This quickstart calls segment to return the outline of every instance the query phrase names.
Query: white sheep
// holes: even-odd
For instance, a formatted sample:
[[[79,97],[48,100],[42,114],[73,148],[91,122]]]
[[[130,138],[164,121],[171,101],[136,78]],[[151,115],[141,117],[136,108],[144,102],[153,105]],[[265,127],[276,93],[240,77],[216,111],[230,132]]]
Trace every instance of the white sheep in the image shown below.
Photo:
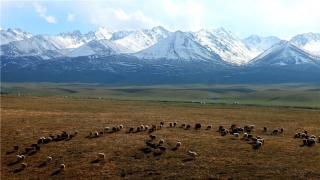
[[[162,140],[161,138],[159,141],[159,144],[163,144],[164,142],[163,138]]]
[[[181,126],[181,127],[185,127],[186,125],[186,123],[182,123]]]
[[[103,153],[98,153],[98,158],[103,159],[105,158],[105,154]]]
[[[212,128],[212,125],[210,123],[207,127],[208,130]]]
[[[75,130],[74,135],[77,135],[79,133],[78,130]]]
[[[245,132],[243,135],[243,138],[247,138],[248,136],[247,132],[246,134]]]
[[[99,132],[95,131],[94,134],[94,136],[97,136],[95,137],[99,136]]]
[[[149,129],[148,125],[143,126],[145,127],[145,130],[148,130]]]
[[[62,171],[65,170],[65,164],[61,164],[60,167],[61,172]]]
[[[109,130],[109,127],[104,127],[104,130],[105,132]]]
[[[46,161],[48,162],[52,161],[52,157],[48,156],[47,158],[46,156]]]
[[[25,163],[20,164],[22,165],[22,169],[26,168],[27,166],[27,164]]]
[[[18,162],[19,160],[19,162],[23,160],[24,159],[24,155],[18,155],[16,156],[17,160]]]
[[[233,133],[234,137],[239,137],[239,133],[234,133],[234,135]]]
[[[317,138],[316,137],[315,135],[312,135],[308,138],[313,139]]]
[[[195,158],[197,154],[195,153],[197,152],[188,151],[189,155],[193,158]]]
[[[144,125],[140,125],[140,129],[143,130],[145,128]]]
[[[179,148],[181,147],[181,142],[176,142],[176,147]]]
[[[256,145],[259,147],[263,146],[262,145],[262,142],[258,141],[256,141]]]

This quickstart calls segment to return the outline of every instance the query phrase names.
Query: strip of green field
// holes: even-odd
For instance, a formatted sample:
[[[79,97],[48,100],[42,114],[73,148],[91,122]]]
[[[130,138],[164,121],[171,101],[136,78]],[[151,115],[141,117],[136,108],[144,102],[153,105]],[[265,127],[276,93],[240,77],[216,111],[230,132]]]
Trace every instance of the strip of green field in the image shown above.
[[[233,104],[238,101],[240,105],[271,106],[288,107],[315,108],[320,108],[320,84],[316,83],[303,83],[280,84],[256,85],[246,85],[242,84],[226,85],[168,85],[146,86],[112,86],[97,84],[86,84],[76,83],[72,84],[62,83],[5,83],[1,82],[1,95],[19,95],[23,96],[27,95],[32,96],[66,96],[70,98],[94,98],[109,99],[128,100],[151,101],[171,102],[200,104],[205,101],[205,105],[214,105],[212,104],[229,105]]]

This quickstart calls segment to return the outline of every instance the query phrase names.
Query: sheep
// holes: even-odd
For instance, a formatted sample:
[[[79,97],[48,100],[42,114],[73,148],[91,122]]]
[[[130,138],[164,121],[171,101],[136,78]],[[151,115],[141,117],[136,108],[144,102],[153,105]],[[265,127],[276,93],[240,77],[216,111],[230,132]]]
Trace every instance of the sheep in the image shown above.
[[[317,138],[316,137],[315,135],[312,135],[308,138],[313,139]]]
[[[308,144],[308,140],[307,139],[303,139],[303,145],[307,145]]]
[[[184,129],[190,129],[191,127],[191,125],[186,125],[186,128]]]
[[[195,153],[197,152],[188,151],[188,154],[193,158],[195,158],[197,154]]]
[[[149,137],[153,140],[157,137],[154,135],[149,135]]]
[[[141,128],[139,127],[137,127],[137,132],[140,132]]]
[[[219,126],[219,131],[222,131],[223,127],[224,126]]]
[[[230,128],[231,129],[232,129],[236,128],[236,124],[232,124]]]
[[[180,127],[184,128],[186,125],[186,123],[182,123]]]
[[[258,141],[256,141],[256,145],[259,147],[263,146],[262,145],[262,142]]]
[[[65,170],[65,164],[61,164],[60,167],[61,172],[62,171]]]
[[[48,156],[47,158],[46,156],[46,161],[48,162],[52,161],[52,157]]]
[[[27,164],[25,163],[23,163],[21,164],[22,168],[23,169],[27,167]]]
[[[140,125],[140,129],[143,130],[144,129],[144,125]]]
[[[307,135],[307,130],[305,130],[304,133],[305,134]]]
[[[163,126],[164,124],[164,122],[160,122],[160,126]]]
[[[270,134],[278,134],[279,130],[278,129],[274,129],[272,133]]]
[[[315,146],[315,140],[313,139],[308,139],[307,144],[309,146]]]
[[[212,128],[212,126],[213,125],[209,124],[206,129],[208,130]]]
[[[104,132],[105,132],[109,130],[109,127],[104,127]]]
[[[160,130],[163,126],[164,125],[160,124],[159,128]]]
[[[145,130],[148,130],[149,129],[148,125],[145,125]]]
[[[267,132],[267,127],[262,128],[264,129],[264,132]]]
[[[285,128],[281,128],[280,131],[280,133],[283,133],[284,129]]]
[[[201,128],[201,124],[199,123],[197,124],[195,124],[195,129],[197,130]]]
[[[238,133],[238,129],[236,128],[235,128],[231,130],[230,134]]]
[[[299,138],[298,133],[295,133],[294,136],[294,138]]]
[[[26,148],[25,149],[26,154],[27,153],[34,149],[34,147],[28,147]]]
[[[169,124],[170,127],[173,127],[173,123],[171,121]]]
[[[49,134],[49,136],[53,141],[54,139],[54,135],[53,134]]]
[[[119,129],[123,129],[123,125],[119,125]]]
[[[113,128],[112,126],[112,131],[117,131],[118,128],[114,126]]]
[[[243,134],[243,139],[247,138],[248,136],[248,134],[246,133]]]
[[[19,147],[20,146],[14,146],[13,149],[14,147],[14,151],[18,151]]]
[[[76,135],[80,132],[77,130],[76,130],[74,131],[74,135]]]
[[[173,124],[175,128],[177,124],[177,123],[178,122],[174,122]]]
[[[164,146],[159,146],[159,148],[161,152],[165,152],[167,148]]]
[[[39,138],[37,142],[37,144],[42,144],[44,141],[44,139],[40,138]]]
[[[320,135],[318,138],[319,144],[320,142]]]
[[[152,143],[148,141],[146,143],[147,147],[148,146],[155,149],[157,148],[157,145]]]
[[[250,139],[254,136],[252,134],[248,134],[247,138]]]
[[[96,137],[100,136],[99,135],[99,134],[96,130],[94,133],[95,138]]]
[[[44,142],[44,143],[48,143],[52,141],[52,139],[53,138],[49,137],[45,139]]]
[[[239,137],[239,133],[233,133],[234,137]]]
[[[159,144],[163,144],[164,142],[163,138],[162,140],[161,138],[159,141]]]
[[[105,158],[105,154],[103,153],[98,153],[98,158],[100,159],[104,159]]]
[[[264,139],[257,139],[257,142],[262,142],[260,143],[264,144]]]
[[[134,127],[130,127],[129,132],[133,132],[134,131]]]
[[[301,138],[305,138],[306,136],[305,132],[304,134],[303,132],[301,135]]]
[[[18,162],[22,161],[24,158],[21,157],[24,155],[17,155],[16,157]]]
[[[36,147],[36,151],[40,151],[40,146],[36,146],[35,149]]]
[[[101,131],[99,134],[101,136],[105,135],[103,134],[105,133]]]
[[[179,148],[181,147],[181,142],[176,142],[176,147]]]

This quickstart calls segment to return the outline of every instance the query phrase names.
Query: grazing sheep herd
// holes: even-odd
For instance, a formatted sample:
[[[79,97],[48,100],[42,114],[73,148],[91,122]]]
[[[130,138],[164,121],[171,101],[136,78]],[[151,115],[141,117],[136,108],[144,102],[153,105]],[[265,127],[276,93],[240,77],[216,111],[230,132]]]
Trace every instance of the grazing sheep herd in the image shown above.
[[[230,128],[226,128],[220,125],[217,131],[222,136],[232,135],[232,139],[234,140],[238,139],[246,141],[250,141],[249,144],[251,144],[254,149],[259,149],[264,145],[265,141],[262,137],[257,135],[255,137],[253,134],[254,129],[256,129],[254,125],[237,126],[236,124],[232,124]],[[161,121],[159,125],[152,125],[150,129],[148,125],[142,125],[135,127],[129,127],[127,133],[147,132],[148,136],[150,139],[145,142],[147,147],[150,151],[153,149],[158,149],[161,151],[157,151],[161,154],[166,152],[167,148],[165,145],[165,140],[161,138],[158,141],[158,143],[153,143],[157,136],[151,133],[161,130],[165,123]],[[42,137],[38,138],[37,143],[32,144],[30,147],[26,147],[24,153],[16,155],[17,162],[21,162],[25,160],[25,156],[23,156],[31,151],[35,153],[40,151],[40,146],[44,148],[44,145],[53,141],[57,142],[64,140],[69,140],[78,135],[80,131],[75,130],[73,134],[69,134],[64,131],[62,133],[55,136],[53,134],[49,134],[48,138]],[[110,130],[110,128],[104,125],[102,131],[94,131],[90,132],[86,138],[94,138],[103,137],[107,133],[112,133],[123,130],[124,128],[123,124],[118,126],[113,126]],[[298,139],[303,139],[302,146],[306,145],[310,147],[315,146],[317,138],[320,144],[320,135],[318,138],[314,135],[309,136],[306,130],[302,133],[295,133],[293,138]],[[268,134],[268,127],[264,127],[261,131],[268,135],[277,135],[284,132],[284,128],[274,129]],[[188,154],[191,158],[191,161],[195,159],[198,153],[188,150]],[[181,123],[180,128],[187,130],[191,129],[191,125],[186,123]],[[178,140],[175,144],[174,150],[181,149],[182,142]],[[106,157],[105,153],[99,152],[98,155],[98,160],[102,160]],[[169,123],[169,128],[173,128],[177,127],[178,122]],[[194,127],[195,130],[200,130],[202,125],[198,122]],[[64,164],[60,164],[60,171],[65,171],[66,165]],[[45,163],[49,163],[53,158],[47,155]],[[20,149],[18,145],[14,145],[14,152],[16,152]],[[21,165],[23,170],[28,166],[24,161]],[[212,125],[210,124],[206,126],[206,130],[212,130]]]

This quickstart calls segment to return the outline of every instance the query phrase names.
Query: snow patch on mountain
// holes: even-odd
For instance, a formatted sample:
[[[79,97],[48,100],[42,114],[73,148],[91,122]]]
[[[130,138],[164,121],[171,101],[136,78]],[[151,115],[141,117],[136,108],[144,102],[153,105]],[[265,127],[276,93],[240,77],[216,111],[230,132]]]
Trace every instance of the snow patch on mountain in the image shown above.
[[[191,39],[190,37],[186,36],[183,32],[179,31],[177,31],[171,36],[146,49],[136,53],[133,55],[139,58],[150,59],[162,59],[160,58],[169,59],[174,59],[195,60],[214,60],[218,59],[221,60],[221,58],[216,54],[207,50],[207,49]]]
[[[275,36],[263,37],[262,37],[255,35],[253,35],[248,37],[243,40],[250,48],[253,51],[259,53],[259,54],[268,49],[275,44],[281,41],[282,40]]]
[[[120,53],[130,53],[132,52],[128,49],[120,45],[108,40],[104,39],[100,40],[94,40],[87,43],[81,46],[66,54],[66,56],[73,57],[83,56],[96,55],[108,55]]]
[[[123,38],[115,41],[114,42],[129,49],[134,52],[137,52],[147,48],[159,42],[173,33],[159,26],[150,30],[146,29],[135,31],[131,33]]]
[[[230,63],[240,65],[244,64],[248,62],[254,57],[259,54],[253,52],[236,36],[223,28],[217,28],[219,29],[201,30],[197,32],[191,32],[189,33],[190,37],[203,46],[209,50],[209,51],[217,53],[222,59]]]
[[[25,32],[20,29],[13,29],[13,30],[9,28],[10,29],[5,30],[1,29],[0,32],[0,45],[8,44],[9,43],[13,41],[19,41],[27,39],[33,37],[33,34],[26,32]]]
[[[313,33],[309,32],[311,33],[300,34],[293,37],[290,41],[290,43],[291,43],[315,55],[316,55],[320,56],[320,33]]]

